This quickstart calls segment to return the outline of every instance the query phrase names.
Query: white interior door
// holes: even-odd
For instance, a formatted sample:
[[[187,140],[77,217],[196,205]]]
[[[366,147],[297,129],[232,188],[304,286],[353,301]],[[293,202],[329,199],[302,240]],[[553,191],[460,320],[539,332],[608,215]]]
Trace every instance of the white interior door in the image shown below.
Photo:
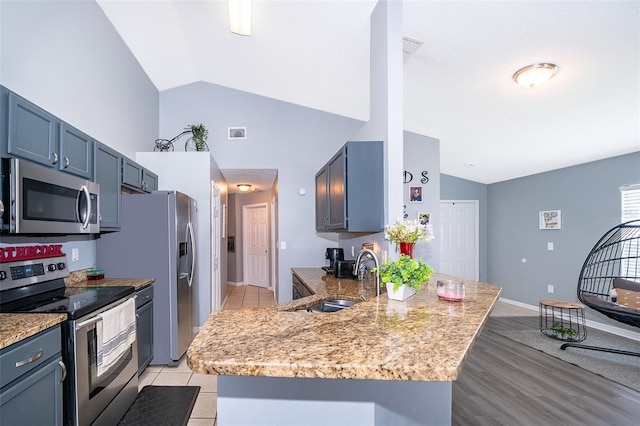
[[[243,240],[244,244],[243,257],[243,280],[246,285],[253,285],[267,288],[270,287],[269,266],[269,212],[267,203],[262,203],[243,206]]]
[[[440,272],[474,280],[479,280],[479,233],[478,200],[463,200],[459,201],[449,200],[441,200],[440,211],[440,231],[439,235],[440,247]]]

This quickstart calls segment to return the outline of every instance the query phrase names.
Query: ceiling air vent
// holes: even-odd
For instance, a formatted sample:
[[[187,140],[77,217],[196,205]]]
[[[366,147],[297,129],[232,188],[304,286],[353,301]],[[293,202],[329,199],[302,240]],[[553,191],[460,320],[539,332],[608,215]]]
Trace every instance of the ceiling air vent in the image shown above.
[[[407,37],[403,37],[403,62],[406,62],[412,54],[416,52],[423,44],[423,42],[418,40]]]

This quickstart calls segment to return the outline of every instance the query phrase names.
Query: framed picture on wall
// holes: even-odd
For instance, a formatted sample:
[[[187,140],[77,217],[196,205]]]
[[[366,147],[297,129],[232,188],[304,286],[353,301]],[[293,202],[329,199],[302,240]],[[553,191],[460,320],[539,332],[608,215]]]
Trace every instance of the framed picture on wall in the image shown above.
[[[423,201],[423,194],[422,187],[420,186],[412,186],[408,188],[410,192],[409,197],[409,202],[412,203],[422,203]]]
[[[561,229],[561,210],[550,210],[546,211],[539,211],[539,229],[548,230]]]
[[[430,217],[431,213],[423,212],[418,212],[417,214],[417,218],[420,224],[422,225],[426,225],[430,223]]]

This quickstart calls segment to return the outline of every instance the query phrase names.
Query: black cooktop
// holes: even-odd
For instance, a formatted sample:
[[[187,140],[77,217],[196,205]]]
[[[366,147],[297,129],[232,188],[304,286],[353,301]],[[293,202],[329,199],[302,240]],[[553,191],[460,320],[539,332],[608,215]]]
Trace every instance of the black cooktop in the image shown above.
[[[48,291],[30,295],[0,304],[0,312],[9,313],[66,313],[69,319],[77,319],[112,303],[134,292],[134,287],[126,286],[98,287],[60,287]]]

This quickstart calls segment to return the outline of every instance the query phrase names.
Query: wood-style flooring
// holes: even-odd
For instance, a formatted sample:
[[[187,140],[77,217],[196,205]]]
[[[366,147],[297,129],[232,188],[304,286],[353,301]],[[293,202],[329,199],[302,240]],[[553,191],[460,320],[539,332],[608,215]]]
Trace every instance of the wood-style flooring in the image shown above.
[[[603,377],[492,332],[485,328],[472,350],[459,378],[453,385],[453,425],[505,425],[540,426],[544,425],[617,426],[640,424],[640,393]]]

